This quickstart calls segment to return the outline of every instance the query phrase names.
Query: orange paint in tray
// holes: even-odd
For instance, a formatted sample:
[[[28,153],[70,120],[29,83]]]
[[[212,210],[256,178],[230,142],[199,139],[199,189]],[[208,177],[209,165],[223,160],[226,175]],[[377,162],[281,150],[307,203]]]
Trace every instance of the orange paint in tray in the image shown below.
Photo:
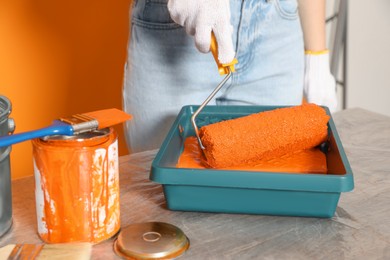
[[[112,127],[74,136],[56,136],[40,139],[33,139],[33,146],[34,168],[36,185],[35,190],[38,227],[38,233],[42,240],[48,243],[84,242],[97,243],[107,239],[116,234],[120,228],[119,173],[117,135]]]
[[[222,168],[220,169],[227,170],[252,171],[271,172],[300,173],[310,173],[327,174],[327,168],[326,155],[318,148],[312,148],[310,149],[302,150],[271,159],[267,159],[259,160],[255,163],[248,165],[239,165]],[[176,167],[183,168],[206,169],[204,158],[196,137],[187,137],[184,144],[184,149],[178,160]]]
[[[200,137],[205,148],[204,157],[195,138],[190,136],[185,140],[184,151],[180,157],[177,167],[184,168],[212,168],[237,170],[260,171],[306,173],[327,173],[326,155],[317,147],[327,140],[328,132],[327,124],[330,117],[326,113],[324,109],[314,104],[302,104],[304,105],[276,109],[216,123],[204,126],[200,129]]]

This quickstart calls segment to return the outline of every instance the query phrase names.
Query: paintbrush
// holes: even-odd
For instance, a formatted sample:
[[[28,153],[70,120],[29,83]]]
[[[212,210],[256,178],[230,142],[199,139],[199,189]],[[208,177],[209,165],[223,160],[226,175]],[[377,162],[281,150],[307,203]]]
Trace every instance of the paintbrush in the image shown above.
[[[63,259],[82,260],[91,258],[91,253],[92,245],[89,243],[70,243],[68,244],[11,244],[0,248],[0,259],[14,259],[12,260],[21,259]]]
[[[31,139],[45,137],[43,136],[62,135],[70,136],[99,129],[101,129],[121,123],[132,118],[132,116],[118,109],[112,108],[108,109],[95,111],[82,114],[77,114],[69,117],[56,119],[50,126],[36,130],[15,134],[0,137],[0,147],[4,147]]]

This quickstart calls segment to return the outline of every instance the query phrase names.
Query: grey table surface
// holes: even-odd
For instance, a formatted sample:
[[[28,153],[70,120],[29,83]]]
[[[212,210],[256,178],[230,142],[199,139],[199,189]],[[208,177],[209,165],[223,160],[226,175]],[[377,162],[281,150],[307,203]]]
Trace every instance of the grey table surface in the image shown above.
[[[149,169],[157,151],[149,151],[120,157],[121,227],[134,223],[157,221],[170,223],[182,229],[191,242],[190,247],[179,259],[390,259],[390,117],[357,108],[336,112],[333,117],[354,175],[355,188],[352,192],[342,193],[335,216],[329,219],[256,215],[188,212],[169,211],[166,207],[161,185],[149,181]],[[13,181],[13,225],[10,231],[0,239],[0,246],[17,243],[42,243],[37,234],[35,207],[34,177],[28,177]],[[112,249],[116,237],[94,245],[92,251],[92,259],[119,259]]]

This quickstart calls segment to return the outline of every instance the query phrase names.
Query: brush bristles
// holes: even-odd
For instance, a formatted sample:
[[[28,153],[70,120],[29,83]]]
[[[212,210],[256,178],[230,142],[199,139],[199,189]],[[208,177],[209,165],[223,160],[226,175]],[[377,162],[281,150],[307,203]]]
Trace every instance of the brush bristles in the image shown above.
[[[132,116],[118,109],[112,108],[110,109],[100,110],[92,112],[85,113],[82,115],[85,115],[94,119],[98,121],[99,123],[98,129],[100,129],[116,125],[124,122],[132,118]]]

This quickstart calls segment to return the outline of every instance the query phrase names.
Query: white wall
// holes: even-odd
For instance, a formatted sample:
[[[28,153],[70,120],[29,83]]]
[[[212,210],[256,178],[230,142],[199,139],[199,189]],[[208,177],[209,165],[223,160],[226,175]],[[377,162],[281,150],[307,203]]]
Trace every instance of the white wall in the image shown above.
[[[390,0],[374,0],[370,1],[356,0],[348,0],[348,6],[346,60],[346,70],[344,76],[343,65],[343,57],[341,56],[339,60],[339,67],[337,80],[343,84],[337,84],[337,90],[339,98],[339,111],[344,105],[346,108],[359,107],[390,116]],[[338,19],[334,19],[327,23],[327,31],[328,47],[332,53],[333,42],[335,35],[335,31]],[[341,0],[327,0],[327,18],[338,12],[338,8]],[[343,103],[344,97],[346,102]],[[340,54],[344,55],[342,51]]]
[[[370,1],[356,0],[349,0],[348,5],[347,48],[346,95],[346,108],[359,107],[390,116],[390,0],[374,0]]]
[[[331,61],[330,68],[337,81],[336,89],[338,96],[338,106],[337,111],[342,110],[345,106],[344,98],[345,94],[344,57],[344,49],[346,26],[346,19],[347,11],[346,4],[347,4],[346,0],[326,0],[326,17],[327,21],[326,25],[327,41],[327,46],[330,51],[330,55]],[[338,52],[333,49],[338,47]],[[337,32],[338,29],[341,32]]]

